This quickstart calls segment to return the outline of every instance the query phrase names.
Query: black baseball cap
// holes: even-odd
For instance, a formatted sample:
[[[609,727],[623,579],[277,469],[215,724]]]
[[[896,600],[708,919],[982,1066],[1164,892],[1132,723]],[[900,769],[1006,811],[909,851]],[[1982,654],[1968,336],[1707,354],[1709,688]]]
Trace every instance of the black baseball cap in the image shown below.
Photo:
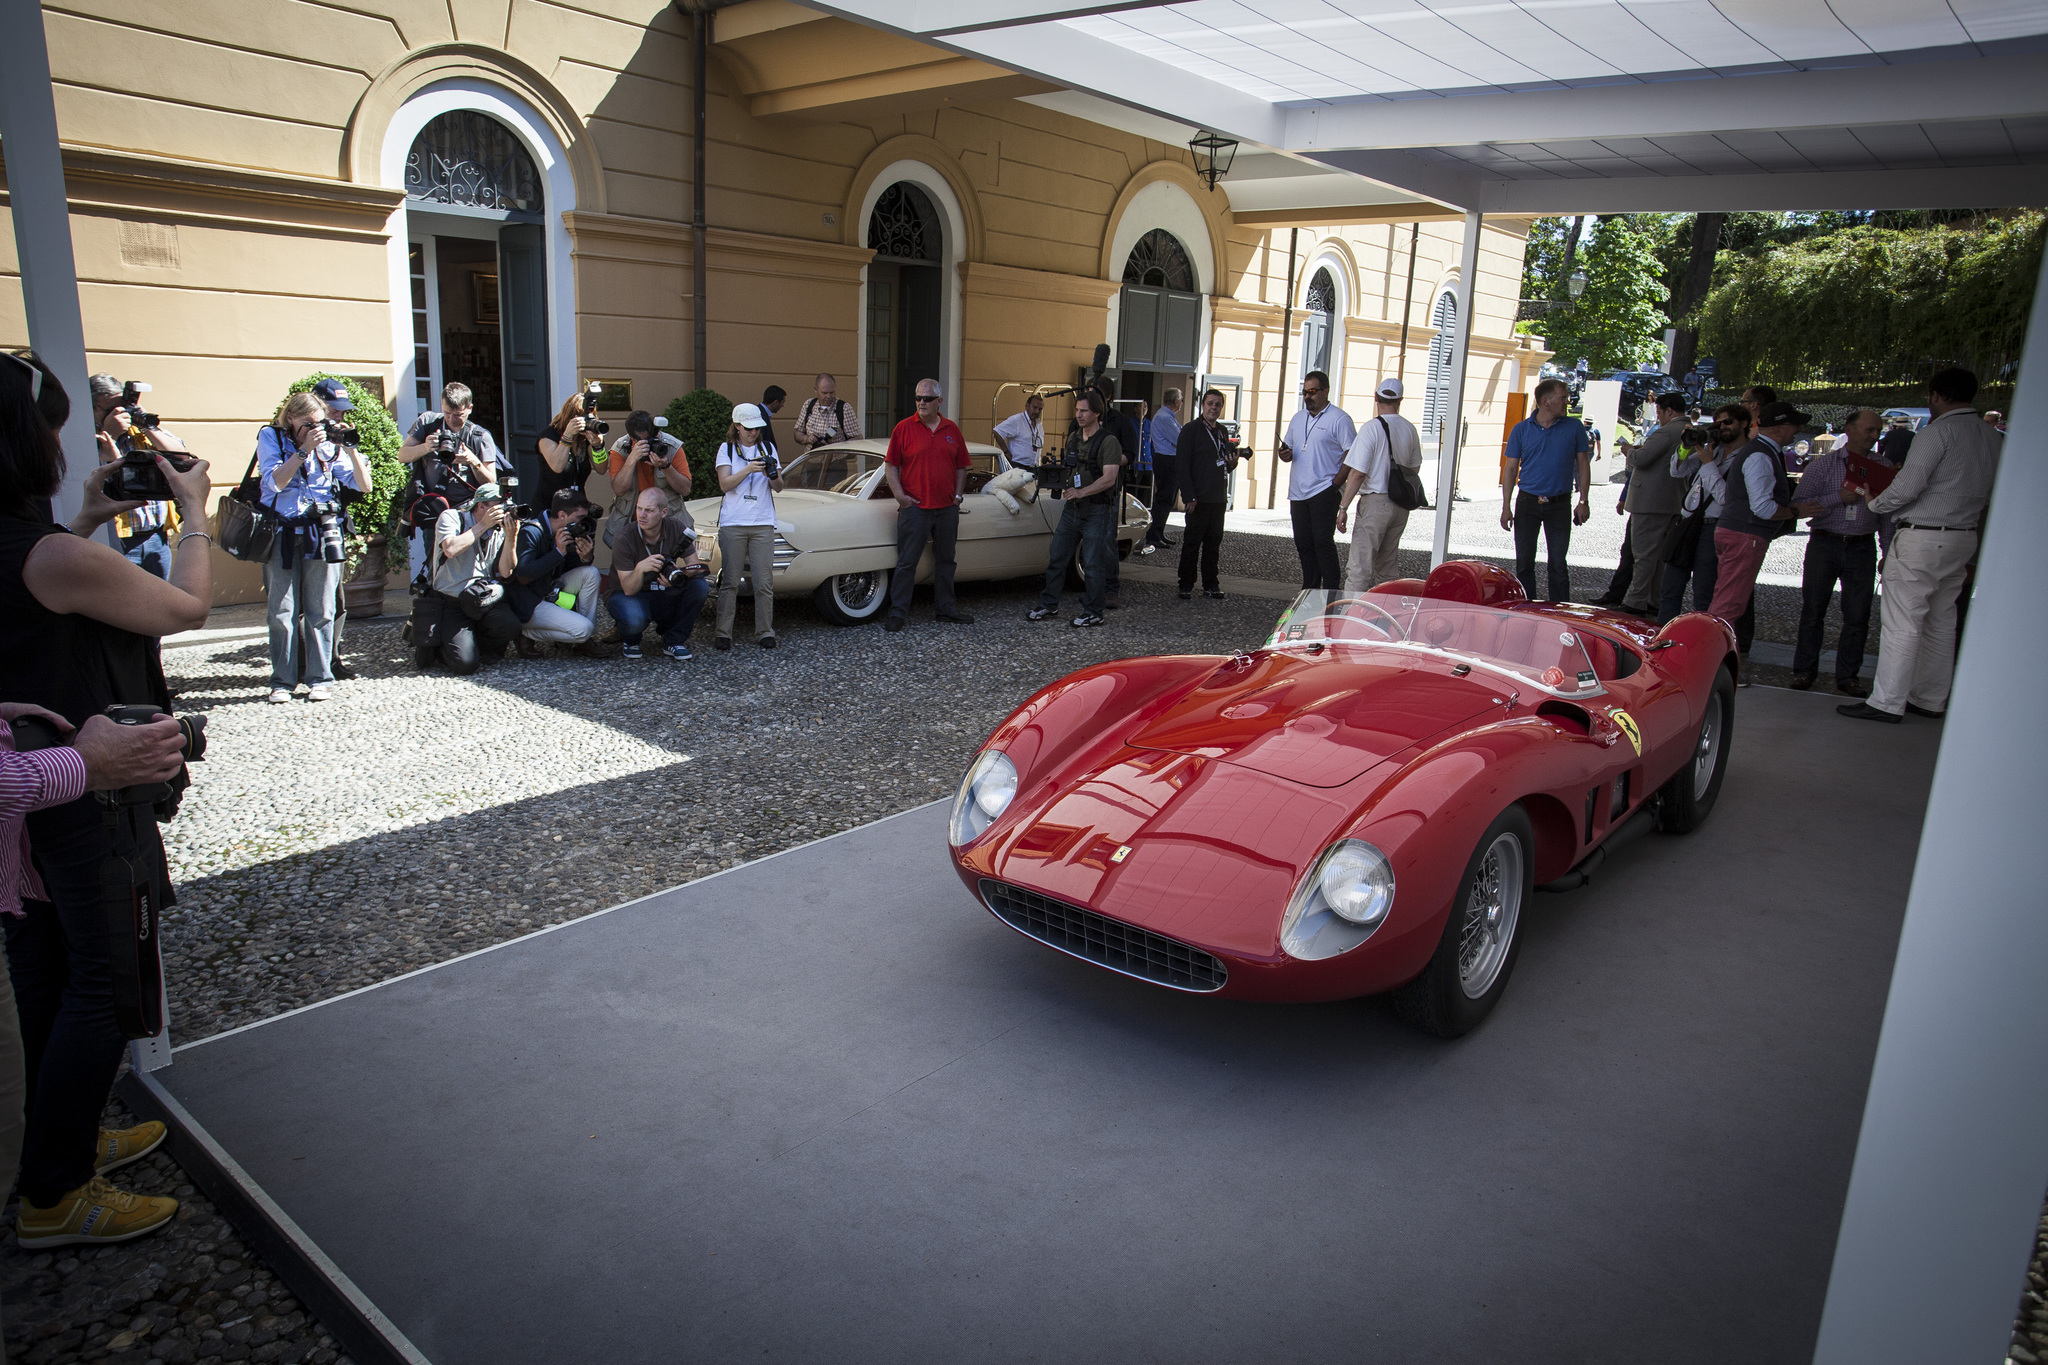
[[[1811,420],[1810,415],[1799,410],[1790,403],[1779,401],[1763,405],[1758,416],[1758,426],[1765,427],[1784,425],[1806,426]]]

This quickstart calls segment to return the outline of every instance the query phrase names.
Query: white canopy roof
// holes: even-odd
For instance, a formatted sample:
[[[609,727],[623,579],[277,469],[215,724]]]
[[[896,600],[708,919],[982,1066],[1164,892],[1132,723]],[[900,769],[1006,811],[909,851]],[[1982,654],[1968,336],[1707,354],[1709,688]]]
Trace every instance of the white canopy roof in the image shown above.
[[[823,7],[1065,85],[1078,96],[1222,134],[1296,158],[1304,178],[1327,166],[1373,181],[1353,203],[1415,197],[1495,213],[1898,206],[1996,206],[2048,202],[2048,0],[1306,0],[1205,0],[1081,10],[1051,0],[842,0]],[[1246,179],[1276,180],[1273,167],[1253,161]]]

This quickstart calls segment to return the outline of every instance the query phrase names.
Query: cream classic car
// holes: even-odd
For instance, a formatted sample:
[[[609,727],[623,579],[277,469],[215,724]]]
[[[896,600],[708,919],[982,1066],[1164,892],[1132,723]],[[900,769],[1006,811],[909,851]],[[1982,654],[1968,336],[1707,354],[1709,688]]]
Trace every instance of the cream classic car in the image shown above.
[[[784,491],[775,495],[777,526],[774,553],[775,588],[779,597],[810,591],[821,613],[836,624],[855,625],[882,617],[896,558],[897,509],[883,473],[887,440],[865,439],[816,448],[784,460]],[[956,552],[956,581],[987,581],[1043,574],[1063,503],[1045,495],[1011,513],[982,488],[1010,464],[995,446],[969,443],[970,459]],[[714,496],[688,503],[709,563],[717,568],[716,531],[721,500]],[[1127,557],[1150,519],[1142,503],[1126,493],[1118,531],[1118,557]],[[931,581],[934,560],[928,548],[917,570],[919,584]],[[742,590],[752,592],[751,579],[742,579]]]

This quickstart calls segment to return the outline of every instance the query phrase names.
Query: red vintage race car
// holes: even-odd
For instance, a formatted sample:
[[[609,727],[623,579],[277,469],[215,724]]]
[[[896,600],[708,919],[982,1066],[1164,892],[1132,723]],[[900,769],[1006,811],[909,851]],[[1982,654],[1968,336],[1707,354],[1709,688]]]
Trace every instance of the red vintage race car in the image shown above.
[[[1513,575],[1485,564],[1448,561],[1423,581],[1392,581],[1369,593],[1303,592],[1262,647],[1246,654],[1126,659],[1079,671],[1042,690],[1003,721],[969,768],[951,812],[952,859],[965,885],[1004,923],[1065,953],[1170,988],[1241,999],[1323,1001],[1395,990],[1402,1015],[1431,1032],[1456,1037],[1478,1024],[1498,1001],[1515,963],[1520,915],[1534,889],[1580,886],[1616,842],[1653,827],[1683,834],[1705,819],[1721,787],[1732,729],[1736,644],[1729,627],[1707,614],[1684,614],[1660,629],[1633,617],[1570,604],[1528,603]]]

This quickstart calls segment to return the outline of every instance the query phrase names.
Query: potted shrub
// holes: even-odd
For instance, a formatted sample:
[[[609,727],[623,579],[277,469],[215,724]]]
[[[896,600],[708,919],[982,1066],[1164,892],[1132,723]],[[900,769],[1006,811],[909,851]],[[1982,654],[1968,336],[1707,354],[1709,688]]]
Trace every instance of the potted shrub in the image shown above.
[[[724,439],[731,424],[732,402],[714,389],[704,388],[674,399],[665,410],[670,434],[682,442],[691,474],[692,499],[718,496],[718,485],[714,470],[717,449]]]
[[[404,544],[404,531],[396,525],[408,470],[396,456],[402,442],[395,420],[374,394],[351,377],[318,371],[293,383],[286,396],[302,392],[327,379],[341,382],[355,410],[345,416],[359,431],[359,446],[373,483],[365,498],[350,509],[353,532],[346,539],[345,591],[348,614],[359,619],[380,615],[388,575],[387,550],[390,543]]]

